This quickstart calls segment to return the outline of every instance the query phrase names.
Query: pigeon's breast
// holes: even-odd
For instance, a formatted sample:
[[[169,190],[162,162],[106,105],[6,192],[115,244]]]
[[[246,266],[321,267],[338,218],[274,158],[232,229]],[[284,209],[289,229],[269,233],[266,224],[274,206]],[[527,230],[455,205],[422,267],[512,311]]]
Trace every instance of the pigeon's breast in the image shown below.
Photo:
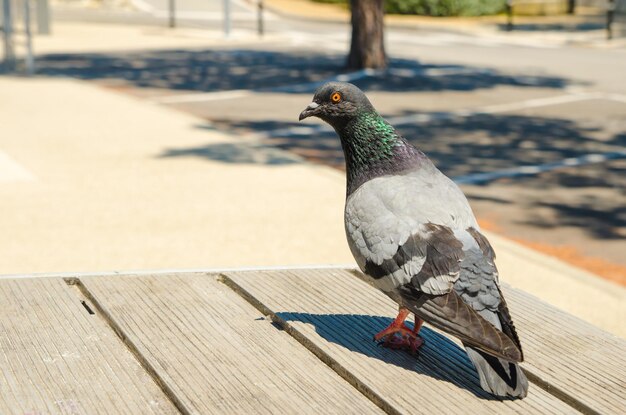
[[[349,246],[361,270],[368,274],[368,264],[381,265],[393,260],[400,252],[399,248],[404,246],[411,237],[414,241],[428,240],[430,226],[440,225],[448,228],[454,232],[477,226],[475,219],[465,197],[454,183],[441,174],[431,174],[425,177],[418,172],[409,175],[380,177],[366,182],[347,198],[345,210],[345,228]],[[420,255],[419,248],[403,261],[400,267],[379,278],[371,275],[371,284],[384,291],[388,291],[400,285],[408,283],[421,269],[425,260],[425,255]]]

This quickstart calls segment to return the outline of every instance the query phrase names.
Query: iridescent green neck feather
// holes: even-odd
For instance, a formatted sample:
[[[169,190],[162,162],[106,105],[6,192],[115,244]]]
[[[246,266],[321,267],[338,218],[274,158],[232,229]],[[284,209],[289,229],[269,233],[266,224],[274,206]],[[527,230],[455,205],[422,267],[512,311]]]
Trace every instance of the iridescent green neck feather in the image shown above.
[[[425,157],[422,153],[409,144],[402,136],[375,111],[367,111],[358,113],[343,125],[335,126],[341,141],[346,161],[347,178],[348,186],[347,191],[349,195],[363,183],[373,178],[402,172],[418,166],[421,159]]]

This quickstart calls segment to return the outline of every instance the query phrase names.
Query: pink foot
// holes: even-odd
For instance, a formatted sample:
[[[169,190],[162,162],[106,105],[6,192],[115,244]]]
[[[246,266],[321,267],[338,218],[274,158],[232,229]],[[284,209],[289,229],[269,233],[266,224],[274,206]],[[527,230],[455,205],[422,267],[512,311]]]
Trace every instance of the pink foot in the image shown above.
[[[403,323],[409,313],[408,309],[401,308],[397,317],[388,327],[375,335],[374,340],[379,342],[380,345],[393,349],[406,350],[416,356],[420,347],[424,344],[424,340],[417,335],[421,327],[422,321],[416,317],[416,322],[414,330],[409,328]]]

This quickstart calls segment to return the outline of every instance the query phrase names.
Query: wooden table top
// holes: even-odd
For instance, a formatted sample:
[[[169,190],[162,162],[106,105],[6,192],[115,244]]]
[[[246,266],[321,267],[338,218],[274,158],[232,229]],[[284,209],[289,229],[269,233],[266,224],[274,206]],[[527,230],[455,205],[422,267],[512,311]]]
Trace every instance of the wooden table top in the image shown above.
[[[354,270],[329,268],[250,271],[155,273],[114,275],[0,279],[0,414],[282,414],[455,413],[462,414],[551,413],[620,414],[626,412],[626,342],[514,288],[502,287],[522,341],[526,359],[522,366],[532,384],[526,400],[497,400],[481,390],[476,372],[459,342],[425,325],[421,333],[426,342],[418,357],[377,346],[371,336],[391,322],[397,311],[395,303],[354,276]]]

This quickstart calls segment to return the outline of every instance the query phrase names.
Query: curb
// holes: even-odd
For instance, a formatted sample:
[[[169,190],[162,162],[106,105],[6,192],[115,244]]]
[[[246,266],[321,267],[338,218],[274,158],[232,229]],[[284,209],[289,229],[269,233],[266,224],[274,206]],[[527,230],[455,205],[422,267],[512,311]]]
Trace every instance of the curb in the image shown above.
[[[626,288],[618,284],[585,270],[569,264],[559,259],[524,246],[504,236],[492,233],[494,232],[483,231],[494,244],[500,246],[500,251],[505,250],[515,255],[516,257],[523,258],[527,261],[552,270],[559,274],[566,275],[580,282],[597,288],[618,299],[626,301]]]

